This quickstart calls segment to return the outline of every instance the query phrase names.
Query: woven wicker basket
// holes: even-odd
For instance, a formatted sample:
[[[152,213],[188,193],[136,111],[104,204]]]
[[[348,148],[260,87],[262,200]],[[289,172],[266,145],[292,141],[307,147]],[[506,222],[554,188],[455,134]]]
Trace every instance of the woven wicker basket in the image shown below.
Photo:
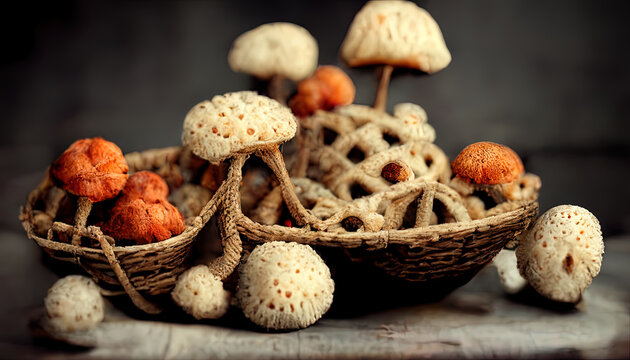
[[[20,218],[28,237],[33,240],[53,259],[77,264],[101,284],[110,289],[109,295],[126,293],[138,308],[148,313],[155,314],[161,311],[160,305],[154,301],[148,300],[151,296],[168,293],[174,286],[178,275],[186,269],[191,247],[197,235],[215,211],[217,202],[215,197],[207,205],[204,212],[208,217],[195,217],[186,221],[187,225],[181,234],[163,241],[144,245],[117,246],[115,240],[103,234],[98,226],[88,226],[80,231],[83,239],[96,245],[95,247],[80,246],[58,241],[56,238],[70,235],[74,226],[59,221],[53,222],[46,234],[38,233],[37,215],[47,205],[48,193],[55,187],[48,171],[46,177],[38,187],[30,193],[26,203],[22,208]],[[179,163],[182,153],[180,147],[144,151],[140,153],[131,153],[125,156],[131,172],[146,170],[155,171],[169,181],[182,181]]]

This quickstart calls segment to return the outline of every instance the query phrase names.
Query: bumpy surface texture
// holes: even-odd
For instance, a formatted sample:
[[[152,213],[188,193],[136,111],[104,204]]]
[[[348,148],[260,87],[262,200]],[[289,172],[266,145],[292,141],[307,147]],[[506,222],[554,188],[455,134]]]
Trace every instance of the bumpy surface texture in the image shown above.
[[[44,300],[45,308],[51,325],[56,329],[60,331],[80,331],[87,330],[95,326],[103,320],[104,316],[104,302],[97,285],[89,278],[77,275],[71,275],[58,280],[48,291],[48,293]]]
[[[451,62],[451,56],[444,41],[440,28],[428,12],[409,1],[370,1],[358,12],[353,21],[341,49],[341,58],[351,66],[356,66],[376,64],[387,64],[418,69],[430,73],[436,72],[446,67]]]
[[[334,283],[331,277],[329,269],[315,251],[309,246],[295,243],[269,242],[255,248],[240,269],[239,287],[236,295],[245,316],[261,327],[275,329],[295,329],[307,327],[316,322],[329,308],[333,300]]]
[[[203,101],[192,108],[187,115],[184,122],[182,138],[183,144],[190,147],[195,155],[215,163],[220,161],[236,153],[245,153],[254,151],[258,147],[279,144],[294,137],[297,127],[295,117],[288,108],[281,105],[276,101],[249,91],[242,91],[213,97],[211,101]]]
[[[138,244],[145,244],[164,240],[180,234],[184,229],[184,219],[181,213],[167,200],[168,192],[168,187],[165,181],[157,174],[147,171],[142,171],[132,175],[126,185],[111,211],[111,215],[108,221],[102,225],[103,231],[114,238],[121,240],[131,240]]]
[[[120,148],[116,145],[99,137],[94,138],[77,140],[53,163],[51,169],[53,178],[67,191],[78,196],[85,196],[93,202],[98,202],[115,197],[125,185],[127,178],[128,166]]]
[[[524,167],[519,157],[513,150],[506,146],[491,142],[478,142],[465,147],[452,163],[452,170],[458,177],[465,181],[480,184],[491,185],[508,183],[516,180],[524,173]]]
[[[570,302],[575,302],[579,301],[584,290],[591,284],[592,280],[600,271],[604,247],[600,225],[596,217],[587,210],[578,206],[568,205],[562,205],[553,208],[544,213],[536,222],[525,238],[521,241],[516,253],[518,261],[519,271],[540,294],[555,301]]]
[[[261,25],[239,36],[234,42],[228,56],[229,64],[233,71],[248,73],[262,79],[268,79],[275,75],[282,75],[294,81],[299,81],[311,75],[316,69],[318,62],[318,48],[317,43],[313,36],[304,28],[295,24],[279,22]]]
[[[230,305],[231,295],[228,291],[224,290],[221,280],[211,273],[207,265],[199,265],[191,268],[179,276],[178,280],[171,294],[173,300],[189,314],[198,319],[214,319],[219,318],[226,313]]]

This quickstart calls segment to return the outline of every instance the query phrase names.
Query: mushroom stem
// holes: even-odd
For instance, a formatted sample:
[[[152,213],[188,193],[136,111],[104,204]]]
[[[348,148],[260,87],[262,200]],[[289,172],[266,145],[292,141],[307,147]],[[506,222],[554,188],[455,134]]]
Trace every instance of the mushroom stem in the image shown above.
[[[269,97],[279,102],[282,106],[287,106],[287,99],[289,95],[288,89],[285,85],[286,79],[284,76],[278,75],[273,75],[269,81],[267,92],[268,92]]]
[[[386,109],[387,97],[388,89],[393,69],[393,65],[382,65],[379,83],[374,103],[374,109],[381,111],[385,111]]]
[[[234,270],[240,261],[242,250],[242,242],[236,226],[236,218],[241,215],[240,211],[233,211],[234,207],[240,206],[240,196],[239,187],[242,177],[242,169],[246,156],[240,155],[232,159],[230,166],[227,180],[223,181],[226,187],[224,199],[222,201],[220,215],[217,220],[222,234],[223,255],[215,259],[208,265],[212,274],[223,280],[227,278]]]
[[[78,198],[78,207],[76,211],[74,225],[74,227],[71,244],[73,245],[80,246],[81,244],[81,229],[85,228],[86,222],[87,224],[87,219],[91,211],[93,202],[86,197],[82,196]]]
[[[317,228],[321,225],[323,225],[321,220],[313,215],[307,210],[306,210],[297,197],[294,190],[294,186],[290,179],[290,178],[285,166],[282,155],[276,146],[271,146],[266,148],[257,150],[257,154],[270,168],[276,176],[282,189],[282,194],[289,211],[298,224],[303,225],[310,225]]]

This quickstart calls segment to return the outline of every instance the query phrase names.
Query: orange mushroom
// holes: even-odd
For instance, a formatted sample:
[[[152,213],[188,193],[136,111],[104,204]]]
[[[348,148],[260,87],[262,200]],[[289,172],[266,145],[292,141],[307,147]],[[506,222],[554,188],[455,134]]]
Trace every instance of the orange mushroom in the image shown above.
[[[120,148],[116,145],[99,137],[82,139],[74,142],[51,166],[51,174],[54,180],[66,191],[79,197],[75,220],[74,231],[72,237],[72,244],[79,245],[81,240],[80,231],[86,224],[93,202],[98,202],[113,198],[123,189],[127,180],[128,166]]]
[[[337,106],[350,104],[354,101],[355,93],[355,87],[348,75],[339,68],[335,66],[320,66],[312,77],[302,81],[298,86],[298,93],[290,100],[289,104],[294,113],[299,117],[305,117],[311,115],[317,110],[329,110]]]
[[[147,171],[142,171],[132,175],[123,190],[122,195],[117,201],[112,210],[109,220],[101,226],[103,231],[118,240],[129,240],[139,244],[146,244],[161,241],[180,234],[184,229],[184,219],[180,212],[166,199],[168,195],[168,188],[166,182],[157,174]]]
[[[520,158],[511,148],[503,145],[491,142],[478,142],[465,147],[452,163],[452,170],[459,178],[469,183],[480,185],[493,185],[509,183],[518,179],[524,172],[524,167]]]

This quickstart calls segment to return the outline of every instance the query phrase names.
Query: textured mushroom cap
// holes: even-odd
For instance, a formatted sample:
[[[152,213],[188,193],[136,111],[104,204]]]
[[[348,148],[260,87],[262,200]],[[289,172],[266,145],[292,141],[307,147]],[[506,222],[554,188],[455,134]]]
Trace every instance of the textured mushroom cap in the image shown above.
[[[104,317],[104,302],[99,289],[92,279],[83,276],[75,275],[70,275],[58,280],[48,291],[47,295],[44,300],[45,308],[51,325],[57,330],[69,332],[87,330],[93,327],[102,321]]]
[[[277,329],[294,329],[307,327],[316,322],[329,308],[333,300],[334,283],[331,277],[329,269],[316,252],[310,246],[294,243],[270,242],[258,246],[254,249],[245,262],[239,269],[240,274],[238,290],[236,296],[246,317],[258,325],[266,328]]]
[[[594,215],[582,207],[570,205],[562,205],[553,208],[544,213],[536,222],[525,238],[521,242],[516,251],[519,271],[536,291],[547,298],[557,301],[574,303],[580,300],[582,294],[600,270],[604,248],[600,224]]]
[[[452,163],[452,171],[459,177],[467,182],[471,182],[476,184],[491,185],[509,183],[519,178],[524,173],[524,168],[520,158],[513,150],[506,146],[491,142],[478,142],[468,146],[462,150]]]
[[[228,291],[224,290],[221,280],[210,272],[209,267],[204,265],[199,265],[191,268],[180,275],[174,288],[171,293],[173,300],[189,314],[198,319],[216,319],[222,317],[227,311],[230,305],[231,295]]]
[[[496,267],[502,287],[509,294],[514,294],[525,288],[527,284],[527,280],[520,275],[517,265],[517,260],[515,251],[506,249],[502,249],[495,257],[492,264]]]
[[[190,147],[194,154],[213,163],[218,162],[236,153],[246,153],[253,152],[258,148],[272,144],[279,144],[294,137],[297,129],[296,120],[289,108],[283,106],[274,100],[251,91],[241,91],[213,97],[211,101],[206,100],[193,107],[188,113],[184,122],[182,138],[183,144]]]
[[[51,168],[53,177],[65,190],[74,195],[87,197],[91,202],[98,202],[115,197],[125,185],[127,178],[128,166],[120,148],[116,145],[99,137],[94,138],[77,140],[53,163]]]
[[[451,55],[445,44],[440,28],[428,12],[411,2],[395,0],[385,1],[369,1],[356,15],[351,25],[341,48],[341,57],[348,65],[353,66],[384,64],[418,69],[428,73],[434,73],[446,67],[451,62]]]
[[[318,46],[314,37],[303,27],[290,23],[277,22],[262,25],[240,35],[234,42],[228,56],[228,62],[233,71],[247,73],[262,79],[268,79],[276,75],[280,75],[295,81],[301,80],[311,75],[318,65]]]
[[[167,200],[168,188],[166,182],[158,175],[145,170],[132,175],[122,191],[123,195],[119,197],[111,211],[110,217],[106,223],[102,224],[102,228],[105,233],[119,240],[131,240],[138,244],[146,244],[165,240],[183,232],[185,227],[183,215]]]
[[[297,93],[291,100],[289,105],[294,113],[301,118],[312,114],[317,110],[328,110],[340,105],[347,105],[353,103],[356,91],[354,84],[349,76],[342,70],[335,66],[325,65],[318,68],[313,76],[300,82]]]

